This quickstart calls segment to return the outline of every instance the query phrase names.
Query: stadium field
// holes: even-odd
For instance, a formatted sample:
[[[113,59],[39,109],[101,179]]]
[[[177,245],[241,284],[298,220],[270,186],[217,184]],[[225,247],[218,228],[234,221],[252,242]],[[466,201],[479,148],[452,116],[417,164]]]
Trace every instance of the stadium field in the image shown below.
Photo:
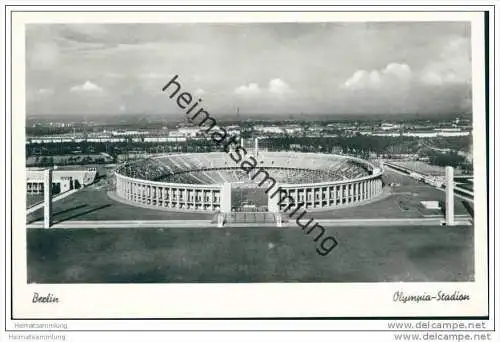
[[[271,282],[367,282],[474,281],[474,257],[473,228],[469,226],[459,226],[448,228],[428,226],[380,227],[336,227],[332,232],[340,244],[325,257],[317,255],[315,243],[298,229],[254,228],[156,229],[27,229],[28,282],[40,283],[156,283]]]

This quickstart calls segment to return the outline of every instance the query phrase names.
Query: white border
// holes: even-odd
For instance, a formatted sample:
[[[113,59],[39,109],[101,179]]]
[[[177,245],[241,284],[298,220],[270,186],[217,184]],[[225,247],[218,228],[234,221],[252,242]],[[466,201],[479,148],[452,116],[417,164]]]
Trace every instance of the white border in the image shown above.
[[[216,315],[237,317],[245,307],[245,314],[260,315],[266,305],[265,316],[335,316],[364,315],[362,316],[442,315],[449,316],[486,314],[484,304],[486,300],[485,258],[486,234],[484,222],[485,177],[477,177],[485,171],[484,162],[485,141],[474,135],[474,149],[476,182],[476,215],[483,209],[482,220],[476,219],[475,241],[476,253],[476,281],[472,283],[417,283],[395,284],[386,283],[364,284],[216,284],[114,285],[26,285],[25,257],[25,230],[14,229],[15,308],[25,317],[39,318],[60,317],[65,313],[75,314],[77,308],[79,317],[96,318],[96,309],[113,309],[110,317],[138,315],[144,317],[162,317],[184,315],[189,318],[200,306],[194,305],[197,300],[204,304],[198,314]],[[357,12],[353,21],[384,20],[396,21],[409,19],[422,21],[473,20],[472,36],[473,46],[480,46],[473,53],[474,113],[484,113],[484,73],[482,16],[473,18],[467,12],[457,13],[377,13],[373,15]],[[392,303],[392,293],[402,287],[407,292],[420,292],[426,289],[456,289],[473,294],[477,300],[471,301],[466,308],[461,305],[448,305],[444,308],[432,304],[403,306]],[[24,120],[17,119],[24,116],[24,33],[13,29],[13,51],[15,56],[12,74],[16,77],[13,86],[14,147],[24,143]],[[300,329],[305,326],[309,329],[332,328],[332,322],[316,321],[300,321],[291,323],[275,321],[268,322],[256,321],[235,321],[233,327],[237,329],[249,329],[258,323],[263,329],[277,326]],[[51,313],[30,304],[33,286],[42,291],[57,292],[58,296],[66,299]],[[73,22],[78,19],[87,22],[105,21],[106,17],[92,13],[85,18],[68,13],[51,15],[46,13],[32,13],[27,20],[41,22]],[[237,21],[280,21],[295,20],[296,13],[278,13],[271,18],[259,12],[257,16],[237,17]],[[197,22],[219,20],[211,13],[186,13],[175,16],[175,20]],[[301,18],[308,21],[319,20],[347,20],[345,13],[325,13],[315,14],[307,13]],[[129,299],[131,293],[142,293],[141,305],[116,302],[116,295],[127,295]],[[162,328],[193,329],[193,325],[184,321],[168,321],[161,324]],[[13,214],[14,227],[23,226],[25,219],[22,210],[15,211],[26,206],[16,205]],[[106,329],[132,328],[132,322],[118,321],[106,322]],[[24,169],[24,155],[16,153],[13,160],[13,170]],[[203,329],[216,329],[221,326],[219,321],[202,321],[196,327]],[[484,129],[484,116],[474,115],[474,131]],[[148,20],[162,22],[169,16],[164,13],[153,13]],[[23,191],[13,193],[13,203],[24,203]],[[360,322],[342,322],[343,329],[356,329]],[[25,184],[19,179],[24,173],[13,171],[13,184]],[[139,19],[129,13],[119,21],[135,22]],[[78,321],[73,323],[83,327],[90,323],[95,328],[97,322]],[[357,300],[353,302],[344,301],[347,292]],[[231,19],[227,12],[219,16],[226,20]],[[98,307],[91,301],[98,298]],[[145,329],[145,322],[141,321],[141,329]],[[165,308],[173,308],[166,315]],[[310,305],[315,302],[325,306]],[[148,326],[158,325],[149,321]],[[477,186],[482,180],[483,188]],[[189,298],[189,302],[183,301],[182,298]],[[169,298],[162,297],[167,292]],[[320,296],[326,292],[329,296]]]

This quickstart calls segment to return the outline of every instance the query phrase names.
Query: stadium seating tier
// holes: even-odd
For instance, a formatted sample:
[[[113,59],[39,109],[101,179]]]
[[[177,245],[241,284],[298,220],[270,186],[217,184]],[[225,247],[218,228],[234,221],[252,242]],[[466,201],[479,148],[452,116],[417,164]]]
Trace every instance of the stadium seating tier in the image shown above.
[[[225,153],[204,153],[202,154],[176,154],[156,156],[126,163],[119,168],[119,173],[129,177],[162,182],[190,184],[219,184],[227,182],[234,183],[244,183],[249,181],[249,175],[244,171]],[[265,169],[278,183],[302,184],[344,180],[359,178],[370,174],[370,167],[368,163],[364,163],[347,157],[325,154],[286,152],[260,152],[256,158],[259,168]]]

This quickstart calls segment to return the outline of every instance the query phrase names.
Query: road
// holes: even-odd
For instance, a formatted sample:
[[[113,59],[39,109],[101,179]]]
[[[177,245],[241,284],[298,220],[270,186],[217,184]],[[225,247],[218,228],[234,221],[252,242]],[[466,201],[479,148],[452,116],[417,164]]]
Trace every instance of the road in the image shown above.
[[[86,229],[91,228],[213,228],[217,225],[209,220],[149,220],[125,221],[121,220],[93,221],[64,221],[53,225],[51,228],[73,229],[78,228]],[[349,226],[355,227],[370,226],[441,226],[444,222],[443,218],[438,217],[436,218],[402,218],[392,219],[388,218],[366,219],[319,219],[315,221],[326,227]],[[234,223],[230,225],[225,225],[225,227],[276,227],[275,223],[244,223],[238,224]],[[472,220],[468,217],[456,217],[455,220],[456,225],[472,225]],[[293,228],[298,226],[293,219],[288,222],[284,223],[282,228]],[[35,222],[27,225],[27,228],[43,228],[43,222]]]

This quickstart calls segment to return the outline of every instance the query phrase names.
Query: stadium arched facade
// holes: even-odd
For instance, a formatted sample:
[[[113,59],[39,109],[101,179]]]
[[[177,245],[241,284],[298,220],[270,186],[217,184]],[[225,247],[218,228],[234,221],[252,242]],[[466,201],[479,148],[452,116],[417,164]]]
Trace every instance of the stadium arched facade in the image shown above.
[[[376,198],[382,193],[382,169],[365,160],[348,156],[328,154],[286,152],[257,152],[258,168],[265,171],[275,181],[271,190],[267,185],[272,182],[261,184],[262,177],[253,179],[223,152],[173,154],[156,156],[123,164],[115,171],[116,181],[116,195],[129,203],[149,207],[180,211],[219,212],[228,212],[232,211],[231,188],[244,185],[257,187],[261,186],[263,191],[267,190],[269,211],[278,212],[300,206],[311,211],[332,209],[363,204]]]

